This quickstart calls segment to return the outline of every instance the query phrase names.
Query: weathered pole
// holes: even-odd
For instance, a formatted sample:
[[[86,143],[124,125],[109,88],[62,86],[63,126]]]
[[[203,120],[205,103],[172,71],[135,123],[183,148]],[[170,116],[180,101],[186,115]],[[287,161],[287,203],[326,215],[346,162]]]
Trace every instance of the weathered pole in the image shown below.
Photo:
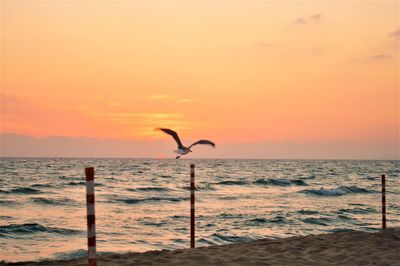
[[[87,214],[87,227],[88,249],[88,266],[97,266],[96,255],[96,241],[95,218],[95,205],[94,182],[94,167],[85,168],[86,182],[86,192]]]
[[[386,194],[386,178],[384,174],[381,176],[382,190],[382,229],[386,229]]]
[[[190,202],[191,202],[190,209],[190,246],[191,248],[195,248],[195,166],[196,165],[192,164],[190,166],[190,191],[191,195]]]

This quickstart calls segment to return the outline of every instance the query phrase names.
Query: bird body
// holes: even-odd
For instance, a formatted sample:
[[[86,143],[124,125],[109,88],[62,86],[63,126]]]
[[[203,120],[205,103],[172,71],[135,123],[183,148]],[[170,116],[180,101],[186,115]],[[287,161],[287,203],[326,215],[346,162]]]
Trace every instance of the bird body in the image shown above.
[[[174,152],[182,156],[182,155],[189,154],[187,153],[192,152],[189,148],[185,147],[181,147],[183,148],[179,148]]]
[[[160,130],[167,134],[172,136],[176,142],[178,146],[178,149],[174,152],[177,153],[176,158],[177,159],[179,159],[181,156],[189,153],[192,152],[191,147],[192,147],[198,144],[203,144],[210,145],[214,148],[215,148],[215,144],[211,141],[207,140],[200,140],[190,145],[189,147],[185,147],[182,143],[177,133],[174,131],[170,129],[162,128],[157,128],[157,130]]]

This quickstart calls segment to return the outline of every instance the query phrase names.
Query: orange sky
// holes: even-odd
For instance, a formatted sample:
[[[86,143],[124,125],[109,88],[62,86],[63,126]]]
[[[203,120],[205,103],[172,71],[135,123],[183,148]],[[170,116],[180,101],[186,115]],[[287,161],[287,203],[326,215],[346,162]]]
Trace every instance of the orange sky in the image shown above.
[[[168,127],[178,130],[190,138],[207,135],[218,143],[269,142],[373,141],[378,140],[392,141],[398,146],[399,133],[399,1],[161,1],[1,1],[1,132],[43,137],[54,135],[72,137],[86,137],[129,140],[165,139],[164,135],[153,131],[154,127]]]

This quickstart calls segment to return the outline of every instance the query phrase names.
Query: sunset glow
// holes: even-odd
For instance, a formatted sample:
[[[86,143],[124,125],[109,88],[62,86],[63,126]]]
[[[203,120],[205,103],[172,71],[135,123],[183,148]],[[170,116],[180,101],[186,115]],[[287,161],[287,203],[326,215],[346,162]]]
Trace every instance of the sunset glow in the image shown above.
[[[388,142],[395,149],[399,147],[399,1],[393,1],[123,1],[1,1],[1,133],[12,133],[37,137],[58,136],[137,141],[164,141],[167,137],[153,128],[165,127],[180,131],[189,140],[205,136],[219,143],[279,143],[362,142],[366,145],[380,141]]]

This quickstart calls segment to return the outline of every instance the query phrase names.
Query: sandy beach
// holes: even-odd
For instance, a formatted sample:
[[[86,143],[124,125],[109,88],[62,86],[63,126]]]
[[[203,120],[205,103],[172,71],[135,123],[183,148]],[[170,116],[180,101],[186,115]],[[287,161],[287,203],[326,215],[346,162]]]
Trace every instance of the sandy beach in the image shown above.
[[[98,257],[98,265],[118,265],[122,266],[133,265],[383,265],[400,265],[400,228],[383,230],[375,233],[354,231],[348,232],[339,232],[331,234],[312,235],[300,237],[294,237],[271,240],[265,239],[244,243],[196,248],[171,251],[165,250],[102,256]],[[86,265],[86,258],[61,261],[51,261],[16,263],[7,265],[58,265],[62,266],[73,265]]]

